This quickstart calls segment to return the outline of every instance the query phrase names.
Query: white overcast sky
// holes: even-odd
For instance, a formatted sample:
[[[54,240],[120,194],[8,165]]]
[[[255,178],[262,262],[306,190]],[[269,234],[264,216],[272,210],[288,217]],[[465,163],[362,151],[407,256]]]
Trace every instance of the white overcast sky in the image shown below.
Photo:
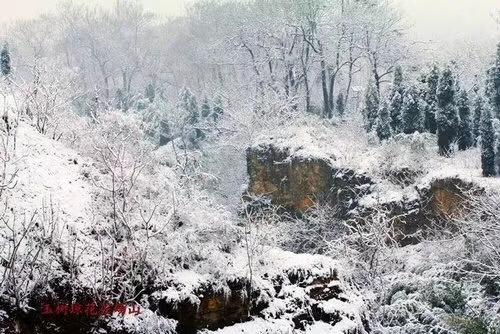
[[[422,40],[432,40],[436,42],[452,42],[456,40],[465,40],[491,39],[500,37],[498,26],[494,21],[492,17],[500,12],[500,0],[393,0],[399,6],[410,25],[410,33],[416,38]],[[55,8],[59,0],[0,0],[0,23],[5,23],[13,19],[33,17],[41,13],[51,11]],[[194,0],[141,0],[145,8],[162,15],[178,15],[182,14],[186,4]],[[118,0],[75,0],[110,6]]]

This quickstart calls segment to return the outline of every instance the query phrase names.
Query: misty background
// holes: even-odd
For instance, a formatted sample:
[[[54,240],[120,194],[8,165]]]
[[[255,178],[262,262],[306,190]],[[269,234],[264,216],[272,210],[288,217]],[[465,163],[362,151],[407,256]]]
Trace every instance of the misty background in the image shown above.
[[[432,41],[438,44],[447,44],[461,41],[488,42],[500,36],[499,26],[496,22],[500,8],[500,2],[495,0],[393,0],[408,23],[409,31],[415,38],[424,41]],[[14,1],[2,0],[4,10],[0,11],[0,22],[4,23],[19,19],[33,18],[43,13],[54,11],[61,0],[22,0]],[[138,0],[146,10],[151,11],[160,16],[178,16],[184,14],[188,6],[197,0]],[[75,2],[85,3],[91,5],[110,7],[120,0],[76,0]]]

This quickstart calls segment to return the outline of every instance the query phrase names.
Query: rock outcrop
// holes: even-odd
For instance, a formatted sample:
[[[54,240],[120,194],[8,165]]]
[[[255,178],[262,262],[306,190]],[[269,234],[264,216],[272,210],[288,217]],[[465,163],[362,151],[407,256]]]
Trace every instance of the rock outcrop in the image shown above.
[[[368,192],[372,183],[368,177],[348,169],[341,169],[332,167],[329,162],[318,158],[307,158],[290,156],[289,150],[277,148],[271,145],[248,148],[247,153],[247,169],[250,181],[248,188],[249,193],[256,195],[269,197],[274,205],[278,205],[294,213],[303,213],[317,204],[327,203],[338,208],[339,215],[344,215],[356,205],[356,198]]]
[[[434,179],[422,188],[415,185],[422,175],[421,171],[413,172],[407,169],[396,171],[386,176],[386,181],[403,189],[413,187],[417,197],[386,202],[383,194],[374,193],[375,181],[370,177],[352,170],[333,167],[327,159],[310,157],[306,158],[290,154],[289,150],[269,144],[251,147],[247,151],[247,165],[249,180],[248,193],[270,198],[272,204],[280,206],[294,213],[304,213],[318,203],[330,205],[334,208],[338,219],[359,218],[364,222],[369,221],[370,214],[377,210],[377,206],[387,212],[394,228],[393,238],[403,245],[418,243],[425,236],[436,222],[443,223],[450,222],[459,215],[463,213],[467,206],[467,197],[469,192],[481,192],[476,186],[457,177],[446,177]],[[361,198],[373,193],[383,200],[368,207],[358,205]]]
[[[215,330],[253,319],[278,319],[288,322],[291,329],[303,330],[316,321],[322,321],[333,326],[344,319],[348,319],[353,324],[346,333],[359,333],[359,327],[364,325],[365,318],[361,298],[349,287],[344,285],[338,274],[335,261],[326,257],[272,250],[269,255],[269,259],[262,262],[261,274],[255,277],[252,288],[245,278],[229,281],[223,286],[220,281],[204,282],[190,291],[181,285],[175,287],[170,284],[167,290],[155,292],[149,300],[153,310],[164,316],[178,321],[177,329],[178,333],[194,333],[201,329]],[[332,310],[326,307],[329,303],[337,305],[343,304],[345,308]]]

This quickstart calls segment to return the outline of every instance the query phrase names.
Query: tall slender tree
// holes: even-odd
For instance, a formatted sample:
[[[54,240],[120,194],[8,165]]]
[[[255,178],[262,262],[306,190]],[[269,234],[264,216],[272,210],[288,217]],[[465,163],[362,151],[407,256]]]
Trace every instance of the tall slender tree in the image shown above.
[[[482,97],[479,92],[477,92],[474,100],[473,107],[473,133],[474,145],[478,145],[478,139],[480,135],[481,119],[481,115],[484,108],[484,101]]]
[[[498,119],[494,119],[493,122],[493,126],[495,133],[495,159],[496,171],[497,175],[500,175],[500,120]]]
[[[365,123],[367,131],[369,132],[373,130],[376,123],[377,118],[378,114],[380,101],[379,100],[379,93],[377,88],[374,83],[370,81],[367,88],[365,98],[365,106],[364,111]]]
[[[424,121],[420,105],[419,104],[419,98],[415,87],[409,87],[406,91],[403,99],[402,118],[402,128],[403,132],[407,134],[411,134],[415,132],[423,132]]]
[[[435,134],[437,129],[436,119],[437,105],[437,89],[439,81],[439,72],[438,67],[434,65],[425,80],[426,86],[426,91],[424,95],[425,102],[424,123],[425,129],[429,132]]]
[[[401,114],[403,106],[403,95],[398,92],[395,92],[391,99],[389,107],[389,112],[391,120],[391,130],[392,128],[394,134],[399,133],[402,131],[402,116]]]
[[[3,47],[0,54],[0,67],[1,71],[4,76],[8,76],[11,72],[11,61],[9,48],[7,43],[4,43]]]
[[[344,96],[342,92],[340,92],[337,97],[336,104],[336,109],[338,116],[342,118],[344,114],[345,110],[345,101]]]
[[[222,116],[223,112],[223,105],[222,100],[220,96],[217,96],[214,101],[214,104],[212,113],[212,117],[215,122]]]
[[[386,140],[390,138],[392,133],[391,132],[390,121],[391,121],[389,112],[389,108],[387,102],[385,102],[385,101],[381,103],[377,120],[376,130],[377,136],[378,136],[380,140]]]
[[[486,95],[488,96],[490,103],[493,109],[493,117],[500,118],[500,42],[497,47],[495,58],[491,66],[487,72],[486,91]]]
[[[483,176],[487,177],[495,175],[495,135],[493,126],[491,106],[488,106],[483,109],[481,120],[481,158],[482,172]]]
[[[403,99],[404,93],[403,74],[401,66],[397,66],[394,73],[393,83],[390,95],[389,112],[391,120],[390,124],[392,129],[393,133],[398,133],[402,131],[402,117]]]
[[[458,132],[458,146],[459,150],[465,150],[473,146],[474,142],[473,135],[473,129],[471,113],[470,105],[468,95],[465,90],[461,90],[457,100],[458,111],[460,120]]]
[[[456,140],[459,123],[459,118],[455,103],[456,87],[455,80],[451,69],[449,66],[444,69],[439,81],[437,91],[437,95],[438,111],[436,117],[438,141],[439,150],[439,154],[448,157],[452,150],[452,143]]]
[[[211,111],[211,109],[207,98],[205,97],[202,104],[201,109],[201,116],[204,118],[208,117],[210,115]]]

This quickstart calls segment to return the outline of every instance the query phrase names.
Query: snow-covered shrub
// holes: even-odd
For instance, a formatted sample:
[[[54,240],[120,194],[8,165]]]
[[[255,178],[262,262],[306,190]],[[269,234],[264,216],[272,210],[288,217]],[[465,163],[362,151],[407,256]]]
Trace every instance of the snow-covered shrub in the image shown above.
[[[437,150],[434,136],[426,133],[422,134],[416,132],[410,135],[402,134],[398,134],[389,140],[382,143],[380,147],[374,150],[376,164],[369,166],[370,172],[382,178],[386,177],[404,186],[407,183],[412,183],[423,172],[428,169],[429,163],[429,158],[436,156],[435,151]],[[406,175],[399,175],[407,171]]]
[[[335,217],[335,209],[328,206],[318,206],[307,212],[303,217],[290,220],[282,223],[283,234],[287,237],[284,241],[284,247],[294,252],[300,253],[321,254],[335,256],[335,254],[342,246],[339,245],[343,240],[352,231],[347,223]]]
[[[429,286],[427,293],[426,299],[428,300],[432,307],[438,307],[444,310],[449,313],[462,312],[466,304],[465,296],[460,285],[455,282],[432,282]]]
[[[500,212],[500,197],[497,193],[485,194],[475,194],[471,190],[468,195],[470,208],[468,214],[464,217],[457,218],[457,223],[460,230],[460,234],[464,239],[464,247],[469,251],[469,257],[462,260],[467,264],[466,273],[481,275],[486,275],[489,279],[489,281],[496,282],[500,279],[500,258],[497,251],[500,247],[500,223],[498,219]]]
[[[95,185],[104,192],[104,196],[111,201],[110,216],[113,223],[112,227],[114,235],[119,239],[131,234],[131,222],[133,212],[139,207],[136,199],[138,187],[138,183],[151,165],[151,148],[144,139],[144,131],[140,121],[132,115],[124,114],[118,111],[114,111],[102,115],[94,128],[89,148],[101,171],[100,177],[92,179]]]
[[[38,131],[43,134],[47,134],[54,139],[58,140],[71,129],[70,126],[76,119],[74,114],[73,105],[76,99],[82,94],[81,89],[78,85],[78,77],[76,72],[61,65],[56,61],[46,58],[42,58],[35,61],[30,68],[34,79],[21,84],[19,87],[22,95],[19,98],[19,113],[27,116]]]

